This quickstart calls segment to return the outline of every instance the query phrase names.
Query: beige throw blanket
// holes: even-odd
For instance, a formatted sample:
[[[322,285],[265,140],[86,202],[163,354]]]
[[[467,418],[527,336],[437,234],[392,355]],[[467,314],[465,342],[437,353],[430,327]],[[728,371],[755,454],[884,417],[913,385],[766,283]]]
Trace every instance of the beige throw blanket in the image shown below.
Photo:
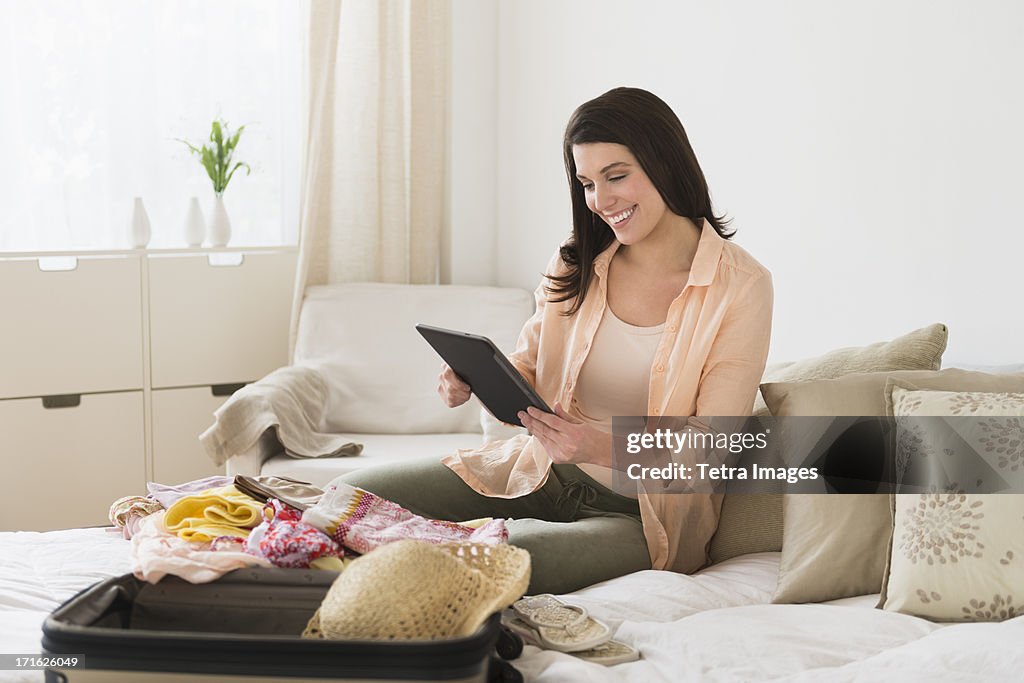
[[[239,390],[214,413],[215,423],[199,437],[209,456],[219,466],[232,456],[244,452],[256,444],[262,434],[268,429],[274,427],[287,455],[298,458],[356,456],[362,452],[362,445],[351,441],[345,436],[321,432],[327,401],[327,385],[322,376],[313,368],[300,366],[289,366],[278,369],[262,379]]]

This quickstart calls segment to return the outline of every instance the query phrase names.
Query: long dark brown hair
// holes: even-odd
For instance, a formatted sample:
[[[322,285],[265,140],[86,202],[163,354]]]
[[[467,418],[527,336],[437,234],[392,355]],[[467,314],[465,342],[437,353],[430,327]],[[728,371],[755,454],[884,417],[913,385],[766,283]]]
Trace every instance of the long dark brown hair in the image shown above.
[[[590,210],[586,203],[583,187],[576,177],[577,171],[572,151],[574,145],[592,143],[616,143],[626,146],[636,158],[667,206],[674,214],[696,220],[701,218],[727,240],[736,232],[727,228],[728,219],[714,215],[706,180],[680,120],[665,101],[643,89],[619,87],[583,104],[571,116],[564,133],[564,163],[569,184],[573,218],[573,235],[559,252],[568,270],[564,275],[547,277],[553,284],[546,287],[551,302],[561,302],[573,299],[572,306],[564,315],[572,315],[579,310],[587,293],[592,274],[594,259],[614,241],[614,234],[610,227]]]

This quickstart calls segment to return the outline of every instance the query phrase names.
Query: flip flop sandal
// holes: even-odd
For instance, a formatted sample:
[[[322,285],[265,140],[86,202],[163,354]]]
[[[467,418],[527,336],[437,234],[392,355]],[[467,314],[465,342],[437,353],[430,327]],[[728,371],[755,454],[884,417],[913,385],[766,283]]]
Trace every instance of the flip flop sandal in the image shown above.
[[[540,594],[533,596],[526,596],[514,603],[512,607],[516,614],[524,621],[534,626],[541,627],[563,628],[584,622],[589,618],[587,612],[582,608],[565,604],[551,594]]]
[[[633,646],[614,640],[610,640],[589,650],[571,653],[572,655],[589,662],[609,666],[622,663],[637,661],[640,657],[639,651]]]
[[[503,616],[503,624],[511,631],[518,634],[528,643],[545,649],[574,654],[583,650],[590,650],[610,640],[612,634],[610,628],[603,623],[588,617],[564,628],[537,626],[528,623],[513,613]]]
[[[586,650],[566,652],[586,661],[607,666],[638,660],[640,655],[636,648],[618,641],[610,640]],[[521,637],[525,643],[546,649],[557,649],[546,646],[537,629],[516,616],[513,612],[507,611],[502,614],[502,624],[505,628]]]

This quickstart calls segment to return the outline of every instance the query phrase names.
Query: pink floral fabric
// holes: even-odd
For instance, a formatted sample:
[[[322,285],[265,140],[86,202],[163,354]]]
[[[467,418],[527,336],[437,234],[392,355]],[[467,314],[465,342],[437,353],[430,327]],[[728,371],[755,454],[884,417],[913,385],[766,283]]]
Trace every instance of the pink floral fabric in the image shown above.
[[[301,513],[275,499],[270,499],[263,509],[264,522],[254,529],[249,538],[247,544],[249,551],[269,561],[276,566],[290,568],[308,568],[311,562],[322,557],[344,557],[344,551],[336,542],[319,530],[302,521]]]
[[[342,483],[332,483],[316,505],[306,510],[301,517],[304,522],[324,532],[340,545],[359,553],[366,553],[382,545],[402,539],[414,539],[437,543],[468,541],[494,545],[508,541],[508,533],[503,519],[494,519],[477,529],[453,522],[428,519],[414,514],[395,503],[358,488]]]

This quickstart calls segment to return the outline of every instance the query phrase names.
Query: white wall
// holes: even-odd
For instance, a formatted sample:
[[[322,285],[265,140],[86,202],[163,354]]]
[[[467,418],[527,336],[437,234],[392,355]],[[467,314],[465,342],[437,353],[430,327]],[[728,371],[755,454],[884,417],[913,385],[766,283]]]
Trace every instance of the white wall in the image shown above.
[[[441,281],[447,283],[482,285],[496,285],[496,246],[498,233],[496,208],[497,92],[497,68],[498,6],[496,0],[453,0],[450,62],[452,103],[449,115],[450,140],[449,157],[448,230],[442,250]]]
[[[947,360],[995,363],[1021,362],[1024,318],[1019,302],[1024,220],[1024,104],[1020,67],[1024,62],[1024,6],[1008,0],[967,3],[916,1],[677,2],[598,0],[516,0],[497,3],[496,153],[489,172],[465,174],[455,189],[481,218],[488,197],[496,196],[496,284],[533,288],[552,251],[569,230],[569,204],[561,156],[561,132],[576,105],[620,84],[649,88],[679,113],[708,178],[717,207],[733,216],[739,242],[774,272],[776,293],[772,360],[800,358],[833,348],[890,338],[937,320],[951,327]],[[481,107],[480,126],[453,131],[480,141],[491,115],[490,90],[458,99],[460,75],[456,66],[455,118],[473,121],[472,108]],[[468,2],[456,0],[455,44],[486,29],[458,19]]]

